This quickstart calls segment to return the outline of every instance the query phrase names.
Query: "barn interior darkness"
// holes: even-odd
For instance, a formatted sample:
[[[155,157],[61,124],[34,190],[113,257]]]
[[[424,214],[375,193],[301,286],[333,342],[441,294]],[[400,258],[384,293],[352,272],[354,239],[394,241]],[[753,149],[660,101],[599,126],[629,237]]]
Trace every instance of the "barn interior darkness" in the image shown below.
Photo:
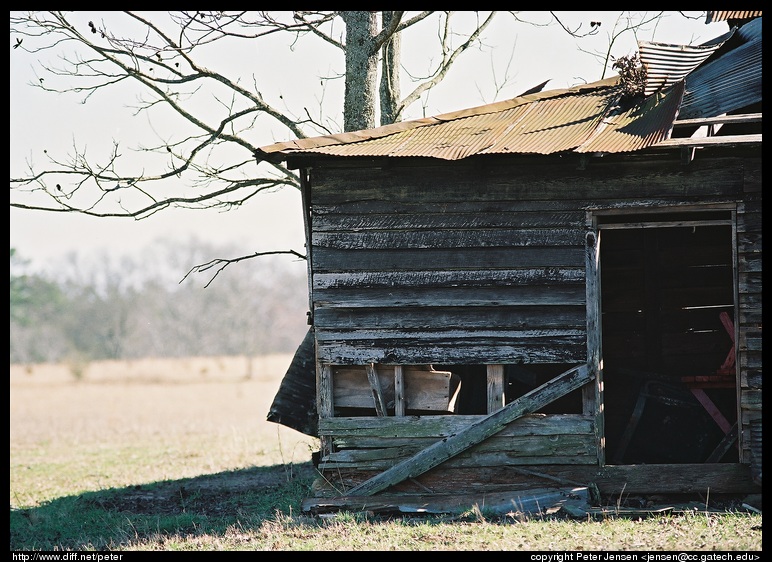
[[[461,382],[456,413],[470,415],[487,415],[487,365],[434,365],[437,369],[450,371],[457,375]],[[505,403],[509,403],[538,387],[575,366],[574,364],[508,364],[504,365],[505,390]],[[582,412],[582,399],[581,390],[575,390],[539,409],[538,413],[550,414],[557,413],[565,414]]]
[[[600,271],[606,458],[609,464],[738,462],[736,439],[737,397],[734,357],[733,246],[730,211],[601,218]]]

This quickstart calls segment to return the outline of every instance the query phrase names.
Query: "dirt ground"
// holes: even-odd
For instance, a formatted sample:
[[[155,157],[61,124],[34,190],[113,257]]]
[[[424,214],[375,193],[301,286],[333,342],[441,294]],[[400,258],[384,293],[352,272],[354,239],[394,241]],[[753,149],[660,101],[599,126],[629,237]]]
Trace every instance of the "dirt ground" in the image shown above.
[[[310,470],[311,453],[318,447],[315,439],[265,419],[292,355],[277,355],[255,358],[233,357],[123,362],[97,362],[86,365],[11,365],[10,379],[11,508],[29,506],[61,496],[63,492],[78,493],[116,487],[137,486],[136,493],[121,493],[121,501],[130,503],[133,511],[147,509],[159,512],[179,510],[179,499],[193,491],[184,489],[183,479],[195,477],[196,495],[205,505],[206,491],[214,486],[219,497],[229,490],[236,494],[241,487],[272,486],[291,476],[288,471]],[[160,486],[151,502],[141,485],[169,480],[170,486]]]

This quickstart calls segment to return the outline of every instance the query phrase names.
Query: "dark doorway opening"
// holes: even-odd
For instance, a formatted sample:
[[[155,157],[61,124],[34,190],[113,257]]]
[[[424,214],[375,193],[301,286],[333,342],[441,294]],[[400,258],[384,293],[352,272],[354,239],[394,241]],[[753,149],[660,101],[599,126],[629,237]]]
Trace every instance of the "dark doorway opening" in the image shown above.
[[[599,220],[600,240],[601,316],[605,419],[606,459],[608,464],[737,462],[737,396],[734,357],[734,302],[733,241],[730,212],[725,211],[708,214],[618,216]]]

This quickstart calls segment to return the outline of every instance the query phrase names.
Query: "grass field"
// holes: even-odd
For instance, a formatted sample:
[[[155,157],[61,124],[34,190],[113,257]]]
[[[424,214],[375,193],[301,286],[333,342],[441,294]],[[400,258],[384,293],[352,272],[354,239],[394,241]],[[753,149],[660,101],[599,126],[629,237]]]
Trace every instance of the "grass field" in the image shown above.
[[[267,413],[291,358],[290,354],[255,358],[201,358],[94,363],[85,365],[10,366],[10,550],[185,550],[208,551],[264,550],[712,550],[761,551],[761,513],[688,513],[635,520],[616,518],[600,521],[507,518],[489,519],[479,512],[453,518],[433,517],[379,518],[367,513],[344,513],[325,518],[305,516],[299,509],[314,477],[310,454],[318,447],[315,439],[266,421]]]

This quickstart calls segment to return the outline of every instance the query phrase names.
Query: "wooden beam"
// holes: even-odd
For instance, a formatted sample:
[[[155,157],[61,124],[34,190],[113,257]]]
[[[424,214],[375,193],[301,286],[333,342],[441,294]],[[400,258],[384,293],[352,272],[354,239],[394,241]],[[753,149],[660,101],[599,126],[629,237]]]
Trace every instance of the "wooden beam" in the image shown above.
[[[317,410],[320,418],[329,418],[334,416],[333,395],[332,366],[328,364],[317,363],[317,379],[316,383],[317,387]]]
[[[732,115],[725,115],[706,118],[701,118],[677,120],[673,123],[673,127],[694,126],[699,126],[713,124],[730,124],[762,122],[763,113],[750,113],[752,114]]]
[[[394,368],[394,378],[395,400],[395,416],[404,417],[406,414],[406,406],[404,382],[404,374],[402,365],[396,365]]]
[[[332,368],[330,364],[324,364],[317,362],[316,367],[317,405],[317,411],[320,419],[332,418],[334,416]],[[332,439],[328,436],[320,436],[320,454],[323,456],[329,454],[332,450]]]
[[[490,492],[482,494],[476,493],[467,494],[451,493],[439,494],[430,492],[422,495],[379,495],[375,497],[351,496],[335,498],[308,498],[303,500],[301,507],[303,512],[318,514],[344,511],[370,511],[378,513],[411,513],[434,514],[450,513],[461,514],[476,507],[488,514],[504,515],[514,512],[530,514],[545,513],[569,504],[575,505],[580,509],[590,508],[590,494],[587,487],[575,487],[559,488],[555,487],[534,489]]]
[[[749,145],[762,143],[762,134],[749,134],[747,135],[732,135],[696,138],[673,138],[664,140],[650,147],[657,149],[663,148],[684,147],[723,146]]]
[[[418,476],[502,430],[506,425],[528,413],[532,413],[561,397],[581,387],[593,379],[585,363],[563,373],[517,399],[495,412],[486,416],[456,433],[433,444],[410,458],[400,462],[385,471],[349,490],[347,495],[372,495],[408,478]]]
[[[490,414],[502,408],[505,404],[504,365],[487,365],[487,413]]]
[[[761,483],[754,482],[751,466],[746,464],[723,462],[718,463],[610,465],[603,466],[570,464],[540,465],[535,467],[505,466],[445,468],[430,471],[418,478],[421,486],[416,485],[413,479],[409,479],[395,486],[393,490],[376,494],[375,499],[388,494],[412,495],[416,494],[423,495],[427,487],[437,494],[474,490],[478,494],[511,490],[524,490],[545,486],[545,478],[565,486],[575,483],[590,487],[595,485],[605,500],[614,503],[623,495],[676,494],[724,494],[737,495],[758,494],[762,492]],[[350,489],[379,473],[372,471],[361,471],[357,469],[342,469],[336,475],[341,481],[334,481],[334,487],[326,476],[317,479],[318,489],[326,491],[324,497],[329,498],[342,488]],[[538,472],[539,476],[522,473],[526,467]]]
[[[600,309],[601,297],[600,274],[600,255],[601,231],[594,228],[585,233],[586,284],[587,365],[591,376],[594,380],[594,384],[585,386],[582,390],[582,403],[583,413],[593,415],[595,419],[596,449],[598,453],[598,464],[602,466],[605,462],[605,418],[603,408],[604,401],[603,384],[603,373],[600,367],[601,353],[601,320]]]
[[[370,363],[366,369],[373,396],[376,413],[377,416],[382,417],[387,416],[387,409],[377,372],[374,363]]]

